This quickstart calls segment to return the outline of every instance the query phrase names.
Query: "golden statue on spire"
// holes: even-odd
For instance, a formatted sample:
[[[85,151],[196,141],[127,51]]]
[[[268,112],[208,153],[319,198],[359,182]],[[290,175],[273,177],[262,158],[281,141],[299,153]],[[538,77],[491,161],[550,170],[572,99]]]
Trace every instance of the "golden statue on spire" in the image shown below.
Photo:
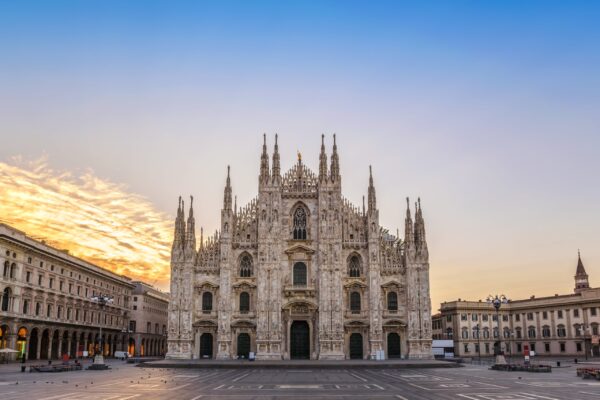
[[[299,150],[297,152],[298,161],[300,164],[302,160],[302,156]]]

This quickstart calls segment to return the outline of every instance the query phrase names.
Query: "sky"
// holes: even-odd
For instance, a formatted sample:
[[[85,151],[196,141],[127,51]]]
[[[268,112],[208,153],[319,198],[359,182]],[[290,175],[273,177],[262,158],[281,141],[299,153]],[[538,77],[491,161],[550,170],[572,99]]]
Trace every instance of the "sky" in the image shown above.
[[[500,292],[512,299],[572,292],[578,248],[593,286],[600,286],[600,114],[600,4],[595,2],[561,1],[440,1],[419,2],[353,1],[285,2],[107,1],[0,1],[0,219],[99,264],[168,289],[168,256],[178,195],[194,196],[196,223],[210,233],[218,228],[227,165],[231,165],[232,185],[240,206],[256,196],[262,136],[266,132],[270,149],[278,132],[283,171],[292,166],[299,150],[306,164],[316,171],[322,133],[330,152],[333,132],[337,134],[344,195],[358,205],[367,189],[369,164],[373,169],[382,226],[403,230],[406,197],[421,197],[430,253],[431,294],[434,312],[441,301],[460,298],[476,300]]]

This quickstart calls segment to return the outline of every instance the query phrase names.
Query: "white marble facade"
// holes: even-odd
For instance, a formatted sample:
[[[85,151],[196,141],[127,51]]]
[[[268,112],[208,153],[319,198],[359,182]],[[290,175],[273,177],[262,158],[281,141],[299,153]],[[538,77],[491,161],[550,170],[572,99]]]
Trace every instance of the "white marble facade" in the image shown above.
[[[382,349],[386,358],[431,358],[431,308],[429,290],[429,265],[424,223],[420,203],[415,204],[414,221],[408,206],[406,212],[404,241],[380,227],[373,177],[369,177],[367,201],[357,208],[342,196],[340,165],[334,135],[333,151],[329,159],[322,142],[318,174],[313,173],[302,161],[301,156],[287,173],[281,174],[277,137],[271,161],[267,153],[266,138],[261,157],[258,196],[244,207],[238,209],[232,197],[232,187],[228,167],[220,230],[205,240],[202,235],[197,247],[192,203],[185,221],[183,201],[179,201],[172,252],[167,358],[180,359],[210,358],[225,359],[245,357],[252,351],[258,359],[325,359],[372,358]]]

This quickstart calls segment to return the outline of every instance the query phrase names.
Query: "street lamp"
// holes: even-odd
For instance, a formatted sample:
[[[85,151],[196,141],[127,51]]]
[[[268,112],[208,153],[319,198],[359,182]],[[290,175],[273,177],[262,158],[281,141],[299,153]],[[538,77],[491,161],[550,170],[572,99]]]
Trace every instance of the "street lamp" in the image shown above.
[[[499,310],[503,304],[507,304],[510,300],[503,294],[499,295],[497,294],[493,296],[489,295],[486,299],[487,303],[493,305],[496,311],[497,329],[497,340],[494,346],[494,351],[496,358],[496,363],[506,363],[502,356],[500,341],[501,334],[500,331],[500,323]],[[502,359],[498,358],[501,357]]]
[[[99,336],[100,334],[100,353],[95,355],[93,364],[88,369],[96,369],[100,370],[109,368],[104,362],[103,351],[104,353],[102,334],[102,325],[101,320],[99,325],[100,329]],[[106,295],[99,294],[99,295],[90,297],[90,300],[98,304],[103,312],[106,306],[106,305],[113,302],[113,297]]]

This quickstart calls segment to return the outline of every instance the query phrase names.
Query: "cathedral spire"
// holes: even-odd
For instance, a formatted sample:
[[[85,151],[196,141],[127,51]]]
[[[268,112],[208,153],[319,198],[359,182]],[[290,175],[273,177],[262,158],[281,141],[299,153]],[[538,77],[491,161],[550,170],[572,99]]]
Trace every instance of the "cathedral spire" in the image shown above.
[[[420,248],[427,251],[427,246],[425,234],[425,225],[422,212],[420,197],[415,205],[416,210],[415,211],[415,237],[416,247]]]
[[[228,165],[227,169],[227,173],[226,186],[224,190],[224,202],[223,209],[226,210],[231,210],[232,206],[232,193],[230,177],[230,166]]]
[[[274,182],[279,181],[281,177],[280,174],[280,158],[278,146],[278,136],[279,135],[275,134],[275,140],[274,151],[272,160],[272,177]]]
[[[405,221],[405,237],[404,239],[407,244],[407,245],[411,245],[413,242],[413,226],[411,214],[410,209],[410,201],[408,197],[406,198],[407,206]]]
[[[373,183],[372,168],[370,164],[369,169],[369,177],[368,198],[368,207],[369,213],[373,213],[376,209],[377,208],[376,203],[376,195],[374,185]]]
[[[263,147],[261,157],[261,163],[259,181],[261,183],[267,183],[269,178],[269,160],[267,151],[266,138],[266,134],[264,134],[263,137]]]
[[[336,136],[334,133],[333,138],[334,140],[332,156],[331,157],[331,165],[330,170],[331,176],[331,180],[335,182],[340,180],[339,158],[337,151]]]
[[[585,289],[590,289],[588,275],[586,272],[580,256],[580,252],[578,249],[578,261],[576,269],[575,282],[575,294]]]
[[[174,232],[174,238],[172,248],[175,249],[182,248],[183,244],[183,238],[184,240],[182,229],[182,218],[183,220],[182,213],[182,200],[181,196],[179,196],[177,213],[176,216]]]
[[[190,206],[189,213],[187,221],[187,227],[186,232],[185,247],[192,250],[195,250],[196,243],[195,234],[195,220],[193,214],[193,196],[190,196]]]
[[[202,250],[204,246],[203,227],[201,227],[200,230],[200,237],[199,250]]]
[[[319,181],[322,182],[326,180],[327,178],[327,157],[325,149],[324,138],[325,134],[322,134],[322,140],[320,156],[319,173]]]

